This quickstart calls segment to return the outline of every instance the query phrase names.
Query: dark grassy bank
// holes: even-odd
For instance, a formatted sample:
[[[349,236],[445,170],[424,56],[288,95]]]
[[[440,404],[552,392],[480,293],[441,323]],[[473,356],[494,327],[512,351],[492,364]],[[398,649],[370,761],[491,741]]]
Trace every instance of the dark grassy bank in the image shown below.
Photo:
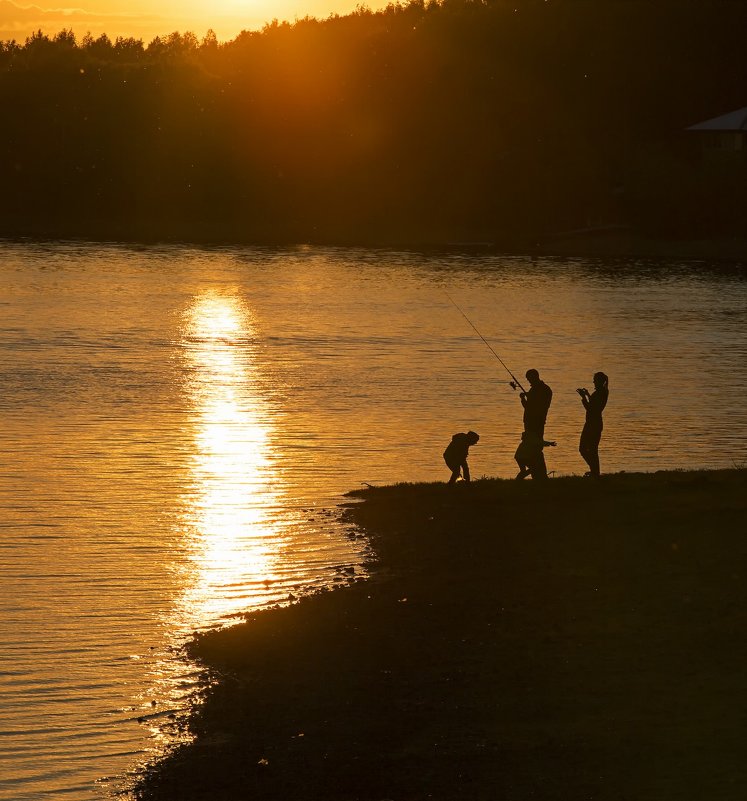
[[[469,485],[406,485],[367,490],[344,514],[367,530],[378,561],[371,580],[253,616],[245,624],[198,638],[194,653],[222,675],[190,722],[197,739],[151,770],[135,793],[139,799],[303,799],[348,800],[483,799],[488,801],[538,799],[733,800],[747,795],[747,692],[744,679],[747,636],[745,597],[747,470],[615,475],[596,482],[574,478],[553,479],[545,485],[486,479]]]

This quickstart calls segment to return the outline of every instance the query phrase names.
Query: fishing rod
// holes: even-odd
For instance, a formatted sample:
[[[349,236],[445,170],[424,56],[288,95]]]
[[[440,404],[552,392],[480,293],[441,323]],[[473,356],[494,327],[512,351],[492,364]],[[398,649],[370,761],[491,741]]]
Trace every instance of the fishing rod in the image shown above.
[[[525,389],[503,361],[497,353],[472,322],[444,288],[444,293],[450,301],[476,333],[512,378],[512,381],[508,383],[515,391],[518,387],[522,392],[526,393]]]

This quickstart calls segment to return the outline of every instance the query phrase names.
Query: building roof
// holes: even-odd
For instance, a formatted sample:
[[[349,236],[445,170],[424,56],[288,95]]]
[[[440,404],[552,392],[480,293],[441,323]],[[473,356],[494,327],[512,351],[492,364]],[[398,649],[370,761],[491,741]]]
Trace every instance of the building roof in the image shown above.
[[[747,132],[747,106],[740,109],[720,116],[688,127],[687,130],[694,131],[719,131],[723,132],[734,131],[742,131]]]

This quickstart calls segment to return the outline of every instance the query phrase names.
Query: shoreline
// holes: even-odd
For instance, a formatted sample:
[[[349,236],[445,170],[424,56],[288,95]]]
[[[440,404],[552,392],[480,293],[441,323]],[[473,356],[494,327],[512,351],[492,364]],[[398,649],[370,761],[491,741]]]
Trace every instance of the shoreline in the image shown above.
[[[202,231],[198,228],[157,235],[144,230],[114,229],[107,228],[76,231],[44,227],[38,230],[0,232],[0,241],[18,244],[52,242],[111,244],[137,247],[155,246],[289,248],[304,247],[397,250],[468,253],[538,258],[590,258],[707,261],[732,263],[747,261],[747,239],[733,238],[691,240],[647,237],[628,232],[595,230],[527,236],[512,238],[471,237],[468,231],[462,239],[431,236],[375,237],[349,240],[333,237],[253,236],[248,234],[238,235],[234,232]]]
[[[744,609],[747,539],[741,534],[747,510],[747,469],[608,475],[598,482],[567,476],[539,484],[487,478],[468,485],[408,484],[354,491],[343,518],[365,532],[376,558],[368,579],[282,607],[248,615],[245,623],[196,637],[190,650],[215,677],[187,724],[195,739],[148,768],[133,792],[137,799],[257,799],[367,801],[575,799],[659,799],[735,801],[747,792],[747,770],[743,758],[747,616]]]

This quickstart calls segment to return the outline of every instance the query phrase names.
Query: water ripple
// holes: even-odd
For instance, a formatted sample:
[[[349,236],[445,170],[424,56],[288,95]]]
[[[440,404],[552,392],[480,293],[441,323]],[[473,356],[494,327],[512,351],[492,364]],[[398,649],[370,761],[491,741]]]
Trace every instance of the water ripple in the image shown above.
[[[643,261],[552,260],[336,249],[141,248],[48,243],[38,246],[0,244],[0,450],[0,574],[2,578],[0,652],[2,797],[19,801],[55,794],[82,800],[116,793],[128,771],[171,736],[162,725],[182,711],[201,684],[200,668],[179,657],[181,645],[193,630],[231,623],[251,608],[289,602],[300,594],[365,576],[365,545],[341,524],[335,508],[343,492],[362,484],[447,479],[441,454],[452,433],[472,428],[482,435],[470,458],[473,475],[512,476],[522,414],[503,369],[453,307],[444,288],[518,375],[535,366],[555,391],[547,432],[560,443],[547,458],[559,474],[584,471],[576,449],[584,414],[574,390],[601,368],[610,376],[611,392],[602,444],[603,470],[730,466],[747,462],[747,285],[743,268]]]

